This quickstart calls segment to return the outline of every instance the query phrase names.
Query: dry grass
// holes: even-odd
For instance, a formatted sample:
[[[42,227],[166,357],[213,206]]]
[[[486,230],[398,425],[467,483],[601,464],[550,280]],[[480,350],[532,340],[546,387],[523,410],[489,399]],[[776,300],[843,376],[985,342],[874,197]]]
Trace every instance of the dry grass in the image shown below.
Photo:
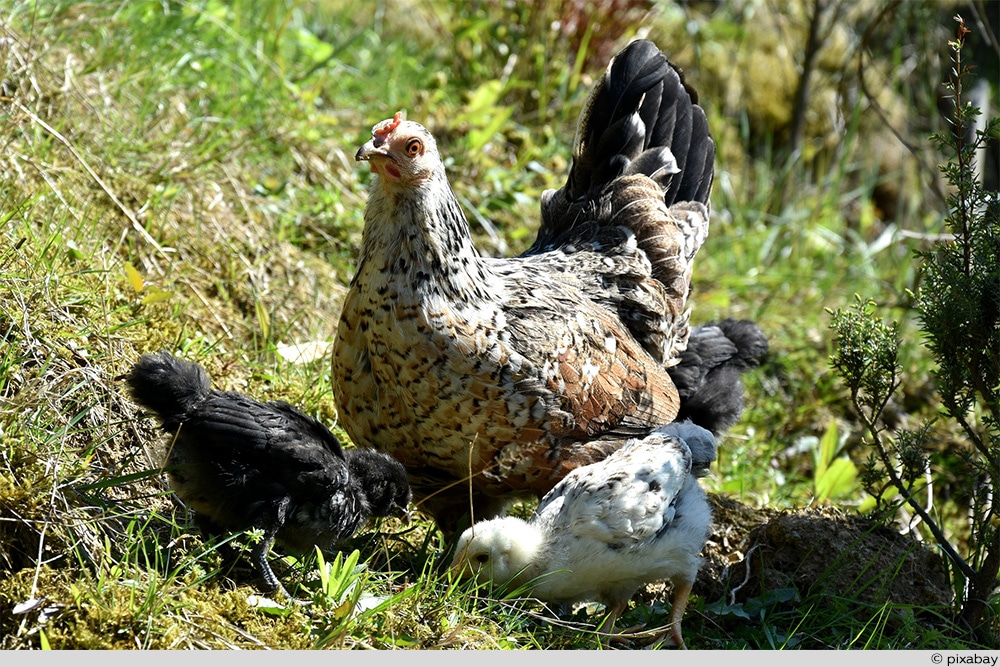
[[[3,73],[0,209],[5,211],[0,246],[0,335],[4,341],[0,371],[0,435],[0,567],[4,612],[0,615],[4,648],[36,644],[39,624],[8,613],[16,603],[47,597],[49,606],[76,608],[72,623],[48,623],[50,645],[134,647],[135,631],[122,633],[118,626],[165,613],[178,628],[155,639],[155,647],[261,645],[253,631],[240,630],[216,610],[246,617],[239,593],[191,588],[204,575],[190,559],[200,545],[174,523],[175,504],[159,480],[158,435],[122,391],[121,376],[141,352],[163,348],[182,350],[208,367],[218,386],[302,403],[333,420],[332,400],[320,389],[324,363],[297,369],[275,354],[276,344],[328,340],[337,321],[345,276],[326,261],[283,238],[284,212],[268,196],[255,194],[246,165],[265,161],[249,127],[234,127],[223,152],[205,154],[204,138],[197,133],[198,90],[172,89],[163,72],[136,70],[131,81],[80,60],[99,57],[101,31],[113,28],[114,18],[96,6],[57,10],[26,33],[0,22],[0,69]],[[341,190],[355,207],[362,201],[342,155],[316,156],[316,147],[291,150],[297,180],[311,179]],[[165,549],[164,562],[147,576],[163,580],[113,583],[125,571],[137,577],[144,563],[120,563],[156,547]],[[183,596],[137,606],[136,593],[160,598],[159,587],[168,582],[187,591]],[[51,43],[62,30],[73,33],[83,43]],[[151,537],[138,536],[135,525],[142,525]],[[291,373],[298,381],[280,381]]]

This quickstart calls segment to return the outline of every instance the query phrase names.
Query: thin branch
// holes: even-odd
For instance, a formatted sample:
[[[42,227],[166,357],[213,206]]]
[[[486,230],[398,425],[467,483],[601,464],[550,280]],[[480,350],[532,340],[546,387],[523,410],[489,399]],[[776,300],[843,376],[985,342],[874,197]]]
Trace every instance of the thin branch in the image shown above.
[[[959,555],[942,530],[921,504],[909,491],[896,474],[895,470],[890,466],[887,470],[894,485],[907,503],[921,518],[931,532],[938,544],[953,563],[967,579],[973,580],[977,575],[976,571]],[[883,446],[880,441],[876,441],[877,450],[882,450]]]
[[[958,422],[972,442],[975,448],[986,458],[990,465],[992,474],[996,475],[1000,470],[1000,462],[990,450],[990,448],[978,432],[969,423],[964,415],[957,411],[951,416]]]
[[[886,113],[875,97],[868,88],[865,76],[865,52],[872,39],[876,27],[890,23],[886,17],[893,12],[902,4],[902,0],[894,0],[883,7],[882,11],[872,20],[862,36],[861,45],[858,51],[858,64],[857,69],[859,84],[864,95],[871,107],[882,122],[896,138],[913,156],[919,165],[922,172],[926,174],[935,174],[936,172],[926,164],[915,145],[903,137],[902,133],[891,123]],[[928,183],[933,192],[942,203],[946,203],[946,196],[939,182],[933,177],[928,177]]]
[[[805,124],[809,102],[809,86],[818,53],[824,43],[820,36],[820,30],[823,14],[827,8],[827,0],[814,0],[812,15],[809,21],[809,27],[802,68],[793,103],[793,115],[790,151],[793,155],[800,150],[804,140]]]
[[[954,116],[955,150],[962,182],[957,190],[958,204],[958,217],[961,223],[963,259],[963,271],[966,277],[970,276],[970,259],[971,249],[969,223],[971,213],[966,185],[966,175],[972,171],[968,162],[970,155],[966,145],[966,116],[963,106],[963,78],[965,74],[962,64],[962,51],[965,35],[969,32],[960,16],[955,16],[959,23],[957,40],[949,43],[953,50],[953,76],[950,81],[950,86],[954,94],[955,111]]]
[[[880,436],[880,431],[876,424],[877,419],[880,412],[874,412],[871,418],[867,418],[856,393],[852,391],[852,401],[865,422],[866,426],[873,437],[873,444],[891,482],[907,503],[920,517],[930,530],[936,541],[952,562],[963,574],[968,580],[975,580],[977,573],[958,553],[938,525],[918,500],[912,495],[895,470]]]

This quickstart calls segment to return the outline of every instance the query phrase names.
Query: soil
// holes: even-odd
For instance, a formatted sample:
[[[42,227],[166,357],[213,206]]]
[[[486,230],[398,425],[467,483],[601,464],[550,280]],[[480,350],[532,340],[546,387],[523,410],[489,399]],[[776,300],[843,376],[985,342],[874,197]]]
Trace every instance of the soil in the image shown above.
[[[925,608],[951,605],[953,598],[943,559],[933,548],[906,534],[867,518],[849,514],[831,506],[785,511],[752,508],[725,497],[709,494],[713,510],[713,530],[703,553],[705,560],[693,591],[710,602],[724,598],[730,604],[744,602],[770,591],[792,588],[801,596],[823,593],[879,604],[887,602]]]

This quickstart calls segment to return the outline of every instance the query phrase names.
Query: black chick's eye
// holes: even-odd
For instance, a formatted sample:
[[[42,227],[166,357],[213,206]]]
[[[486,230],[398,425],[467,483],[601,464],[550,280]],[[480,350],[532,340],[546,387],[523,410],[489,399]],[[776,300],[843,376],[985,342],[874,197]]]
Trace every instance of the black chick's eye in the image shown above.
[[[411,138],[406,145],[406,151],[409,156],[414,157],[422,154],[424,150],[424,146],[422,140],[418,138]]]
[[[486,564],[489,560],[489,555],[485,553],[482,553],[475,556],[476,561],[481,565]]]

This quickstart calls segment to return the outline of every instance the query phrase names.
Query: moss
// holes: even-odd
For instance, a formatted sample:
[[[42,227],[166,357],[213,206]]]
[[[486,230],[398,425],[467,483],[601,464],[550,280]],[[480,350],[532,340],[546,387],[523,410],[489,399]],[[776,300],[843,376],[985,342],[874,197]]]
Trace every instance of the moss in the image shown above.
[[[306,649],[311,647],[308,618],[295,608],[285,616],[269,615],[247,603],[251,589],[224,590],[212,584],[191,585],[181,581],[165,582],[148,573],[134,572],[117,580],[106,580],[93,587],[74,580],[75,574],[69,570],[46,567],[37,572],[25,568],[0,582],[0,632],[6,638],[0,644],[0,648],[40,648],[40,630],[53,649],[152,649],[200,648],[219,645],[231,648],[262,648]],[[8,613],[17,603],[39,598],[46,600],[35,609],[20,616]],[[168,584],[168,588],[158,589],[157,584]]]

